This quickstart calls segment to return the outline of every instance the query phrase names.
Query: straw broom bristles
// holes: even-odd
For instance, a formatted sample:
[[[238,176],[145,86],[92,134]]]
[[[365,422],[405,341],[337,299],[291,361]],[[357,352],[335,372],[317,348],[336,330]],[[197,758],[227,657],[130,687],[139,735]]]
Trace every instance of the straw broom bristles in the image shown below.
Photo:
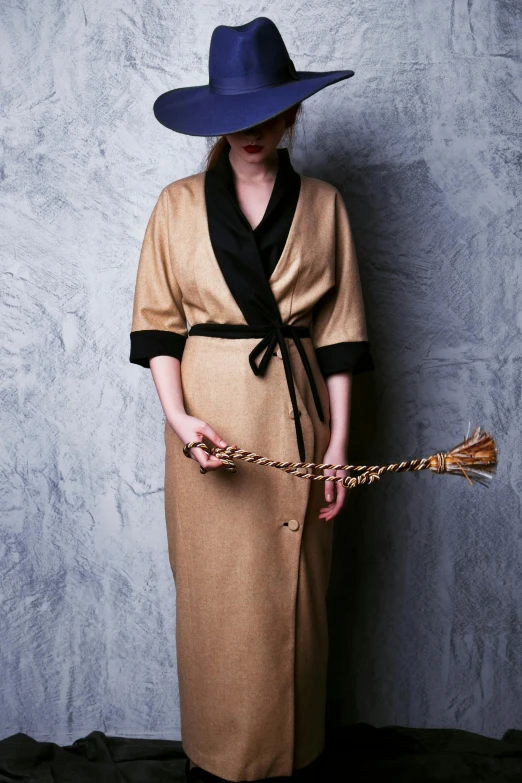
[[[439,464],[440,459],[438,454],[431,457],[428,468],[436,472],[445,472],[456,475],[464,475],[471,484],[475,481],[487,485],[496,471],[497,461],[497,449],[493,437],[488,433],[477,426],[470,437],[467,437],[444,456],[442,470]]]
[[[233,460],[238,459],[252,463],[277,468],[297,477],[312,480],[339,483],[345,487],[350,488],[364,484],[370,484],[379,479],[384,472],[402,472],[428,469],[436,473],[444,473],[463,476],[472,484],[476,481],[486,486],[496,470],[497,462],[497,451],[493,437],[478,425],[471,434],[449,452],[439,452],[427,458],[417,459],[381,466],[338,465],[319,463],[273,461],[251,452],[240,449],[236,446],[229,446],[224,448],[208,447],[206,443],[194,441],[184,445],[183,453],[191,459],[190,448],[199,447],[221,460],[228,471],[235,473],[236,467]],[[360,476],[327,476],[298,472],[303,468],[307,469],[352,471],[359,472]],[[200,473],[206,473],[206,470],[200,467]]]

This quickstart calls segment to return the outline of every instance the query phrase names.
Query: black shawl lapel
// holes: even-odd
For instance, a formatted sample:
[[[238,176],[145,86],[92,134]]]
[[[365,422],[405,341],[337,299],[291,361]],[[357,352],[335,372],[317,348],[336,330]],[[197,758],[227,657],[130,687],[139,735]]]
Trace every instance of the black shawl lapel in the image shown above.
[[[205,196],[209,234],[215,256],[227,284],[247,323],[251,326],[282,323],[281,316],[266,274],[258,247],[257,238],[260,234],[259,230],[277,230],[277,223],[284,200],[293,195],[296,205],[302,178],[293,168],[286,148],[278,149],[279,166],[271,196],[261,223],[253,230],[238,204],[233,172],[229,158],[230,145],[226,144],[216,165],[205,173]]]

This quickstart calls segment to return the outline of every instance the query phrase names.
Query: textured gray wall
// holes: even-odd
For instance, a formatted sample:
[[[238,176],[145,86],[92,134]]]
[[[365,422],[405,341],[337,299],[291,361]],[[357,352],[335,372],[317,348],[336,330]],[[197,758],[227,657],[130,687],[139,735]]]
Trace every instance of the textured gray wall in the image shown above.
[[[163,511],[163,417],[150,374],[128,363],[131,304],[140,245],[148,218],[162,186],[202,168],[206,141],[170,133],[151,114],[154,97],[172,87],[206,82],[209,37],[217,23],[240,24],[264,13],[279,25],[298,70],[354,68],[355,76],[308,99],[293,159],[301,172],[329,180],[343,191],[349,210],[359,255],[376,372],[355,380],[352,414],[352,457],[363,462],[391,462],[451,448],[465,435],[470,421],[492,431],[500,449],[500,469],[490,488],[470,487],[464,479],[428,474],[385,476],[379,484],[352,491],[347,512],[336,524],[337,544],[331,590],[332,654],[329,721],[458,727],[499,737],[508,727],[522,728],[522,618],[520,414],[522,304],[520,298],[520,70],[521,10],[516,0],[369,0],[347,3],[207,3],[200,13],[191,2],[88,0],[2,4],[0,50],[2,227],[2,454],[0,735],[20,731],[64,744],[94,729],[121,735],[180,738],[174,633],[175,593],[168,563]]]

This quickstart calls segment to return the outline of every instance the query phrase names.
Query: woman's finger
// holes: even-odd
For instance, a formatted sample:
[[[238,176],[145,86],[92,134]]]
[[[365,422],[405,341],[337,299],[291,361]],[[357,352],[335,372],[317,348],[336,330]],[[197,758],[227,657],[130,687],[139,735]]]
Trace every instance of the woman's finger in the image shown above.
[[[329,503],[335,501],[335,492],[334,488],[336,482],[326,481],[324,483],[324,488],[325,500]],[[334,476],[336,471],[331,470],[323,469],[323,476]]]
[[[225,447],[228,445],[224,439],[206,422],[203,422],[202,430],[202,434],[209,438],[216,446]]]
[[[193,459],[199,463],[203,468],[207,460],[207,454],[202,448],[198,447],[192,447],[189,451]]]
[[[190,451],[194,453],[195,458],[203,469],[207,470],[211,470],[223,467],[223,462],[216,456],[208,454],[205,450],[200,447],[194,447]],[[200,420],[197,429],[197,434],[200,441],[204,435],[217,446],[226,447],[226,442],[206,421]]]
[[[335,488],[335,495],[329,505],[320,509],[319,517],[328,520],[332,519],[338,514],[345,504],[349,495],[350,489],[337,482],[325,482]],[[349,476],[349,472],[337,470],[334,475],[341,477]],[[331,475],[335,472],[333,471],[325,471],[323,473]]]
[[[205,454],[203,458],[203,467],[208,470],[218,468],[222,466],[223,464],[219,458]]]

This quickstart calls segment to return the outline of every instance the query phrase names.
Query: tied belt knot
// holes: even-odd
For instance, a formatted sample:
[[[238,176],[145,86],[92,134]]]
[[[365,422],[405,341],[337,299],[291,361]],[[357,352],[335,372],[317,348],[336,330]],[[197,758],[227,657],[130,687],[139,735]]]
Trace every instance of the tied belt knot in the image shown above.
[[[305,454],[304,443],[288,348],[285,341],[285,336],[293,339],[307,375],[318,415],[320,420],[325,421],[319,395],[307,355],[299,337],[310,337],[310,331],[308,326],[283,324],[279,323],[264,325],[206,323],[193,324],[188,332],[189,336],[197,335],[230,338],[253,338],[261,336],[260,342],[253,348],[249,355],[250,367],[256,376],[264,376],[277,344],[280,348],[286,379],[293,410],[297,442],[301,461],[305,461]],[[258,365],[255,360],[264,350],[265,351]]]

